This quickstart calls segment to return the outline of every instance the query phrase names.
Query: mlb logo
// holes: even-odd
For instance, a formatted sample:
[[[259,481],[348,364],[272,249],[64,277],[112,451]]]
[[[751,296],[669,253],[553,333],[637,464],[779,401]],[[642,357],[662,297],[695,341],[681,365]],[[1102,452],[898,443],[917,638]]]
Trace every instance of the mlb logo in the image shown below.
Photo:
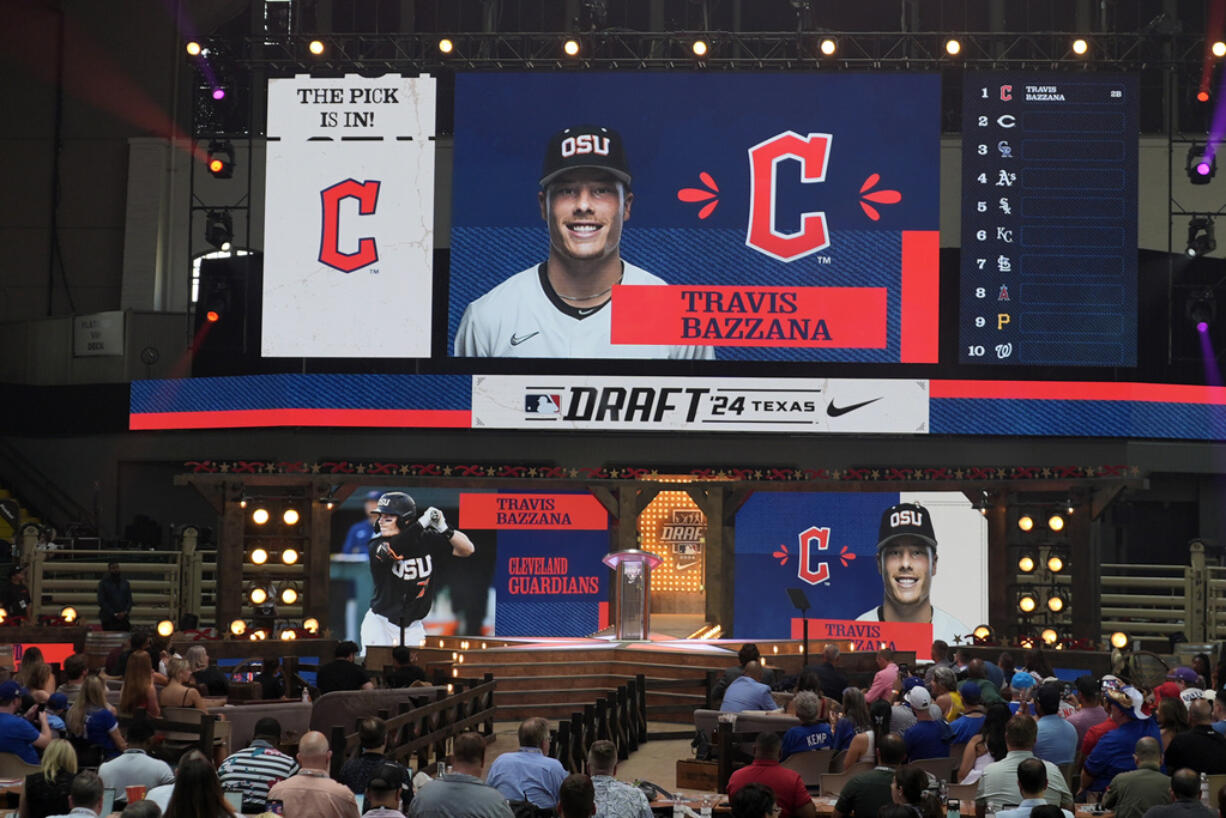
[[[524,413],[528,414],[557,416],[560,412],[561,394],[532,393],[525,396]]]

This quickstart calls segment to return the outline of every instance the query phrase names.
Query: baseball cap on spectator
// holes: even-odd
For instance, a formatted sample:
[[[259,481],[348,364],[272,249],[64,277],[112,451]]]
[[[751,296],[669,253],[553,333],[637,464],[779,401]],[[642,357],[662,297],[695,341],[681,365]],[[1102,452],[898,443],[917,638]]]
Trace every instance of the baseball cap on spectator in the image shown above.
[[[1172,669],[1167,675],[1167,679],[1171,679],[1183,682],[1190,685],[1195,684],[1198,678],[1196,671],[1189,667],[1183,666]]]
[[[1218,697],[1226,697],[1226,695],[1223,691],[1205,690],[1202,697],[1211,702],[1215,702]],[[1223,699],[1226,701],[1226,698]]]
[[[373,490],[366,493],[365,500],[370,501],[377,501],[382,496],[383,492],[378,490]]]
[[[1208,698],[1205,691],[1197,687],[1189,687],[1180,692],[1179,697],[1185,705],[1189,705],[1197,699]]]
[[[923,686],[924,682],[923,678],[916,676],[909,676],[904,679],[902,687],[902,691],[905,693],[918,686]]]
[[[1027,672],[1022,671],[1015,672],[1010,681],[1010,686],[1015,689],[1026,689],[1035,686],[1037,682],[1034,676]]]
[[[63,693],[54,693],[49,698],[47,702],[47,709],[51,711],[58,712],[66,709],[69,704],[67,696]]]
[[[1106,700],[1138,719],[1147,718],[1142,708],[1144,703],[1144,697],[1135,687],[1127,686],[1119,690],[1110,690],[1105,693]]]
[[[979,704],[982,698],[982,690],[978,684],[972,681],[965,681],[959,686],[958,690],[964,703],[970,705]]]
[[[1045,714],[1050,715],[1056,714],[1059,712],[1061,700],[1061,689],[1058,684],[1048,683],[1041,684],[1036,693],[1035,698]]]
[[[0,684],[0,703],[6,703],[25,695],[27,691],[16,681],[10,680]]]
[[[397,764],[387,762],[383,762],[376,769],[367,785],[367,789],[376,792],[390,792],[405,789],[407,779],[405,773],[404,768]]]
[[[905,699],[913,710],[927,710],[932,703],[931,696],[927,689],[921,686],[915,686],[906,693]]]

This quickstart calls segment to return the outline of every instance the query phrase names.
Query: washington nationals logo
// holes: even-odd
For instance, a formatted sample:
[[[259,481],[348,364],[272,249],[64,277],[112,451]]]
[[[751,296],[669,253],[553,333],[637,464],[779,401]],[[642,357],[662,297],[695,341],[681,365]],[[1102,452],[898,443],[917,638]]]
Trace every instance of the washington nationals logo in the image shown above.
[[[376,240],[370,236],[359,239],[357,252],[345,253],[339,249],[340,215],[340,203],[347,198],[356,198],[359,204],[359,214],[363,216],[375,214],[380,185],[379,181],[370,180],[361,183],[353,179],[347,179],[321,191],[322,219],[321,241],[319,255],[319,262],[345,273],[349,273],[379,261]]]

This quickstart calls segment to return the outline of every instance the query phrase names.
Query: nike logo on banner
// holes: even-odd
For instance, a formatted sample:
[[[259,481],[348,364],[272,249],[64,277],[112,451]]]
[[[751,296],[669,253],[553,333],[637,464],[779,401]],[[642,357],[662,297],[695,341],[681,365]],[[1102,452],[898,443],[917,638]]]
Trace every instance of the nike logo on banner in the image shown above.
[[[848,413],[878,401],[882,398],[876,398],[866,401],[841,407],[836,406],[833,400],[828,404],[826,412],[829,417],[837,417]]]
[[[521,337],[513,333],[510,339],[510,343],[512,346],[516,346],[540,334],[540,331],[537,331]]]

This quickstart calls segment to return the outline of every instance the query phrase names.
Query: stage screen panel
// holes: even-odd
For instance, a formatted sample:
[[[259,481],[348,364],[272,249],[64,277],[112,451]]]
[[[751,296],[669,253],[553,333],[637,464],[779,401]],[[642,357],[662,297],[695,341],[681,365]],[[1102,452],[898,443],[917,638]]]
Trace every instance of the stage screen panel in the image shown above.
[[[938,183],[940,83],[937,74],[833,75],[637,73],[505,73],[457,74],[455,94],[455,145],[447,345],[456,356],[538,358],[687,358],[754,361],[936,362],[938,326]],[[613,203],[570,202],[574,176],[561,175],[546,199],[538,195],[544,174],[583,166],[630,181],[627,188],[609,190]],[[592,258],[623,261],[619,278],[589,278]],[[571,296],[593,295],[594,281],[612,288],[611,301],[597,307]],[[554,264],[569,278],[554,278]]]

